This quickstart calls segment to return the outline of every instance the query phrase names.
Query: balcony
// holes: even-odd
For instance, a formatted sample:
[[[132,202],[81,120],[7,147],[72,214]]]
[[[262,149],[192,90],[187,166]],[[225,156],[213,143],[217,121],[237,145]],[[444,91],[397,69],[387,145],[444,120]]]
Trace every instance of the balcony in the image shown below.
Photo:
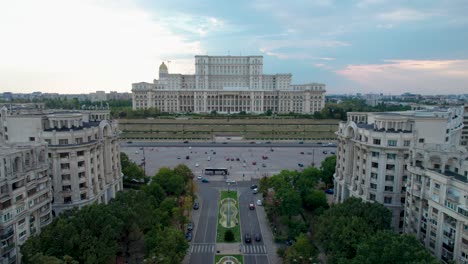
[[[4,231],[0,236],[0,240],[6,240],[12,236],[13,236],[14,232],[14,231],[12,228],[6,231],[6,232]]]
[[[450,252],[453,252],[454,250],[454,243],[450,243],[449,241],[449,244],[447,244],[444,242],[442,246],[443,246],[443,248]]]

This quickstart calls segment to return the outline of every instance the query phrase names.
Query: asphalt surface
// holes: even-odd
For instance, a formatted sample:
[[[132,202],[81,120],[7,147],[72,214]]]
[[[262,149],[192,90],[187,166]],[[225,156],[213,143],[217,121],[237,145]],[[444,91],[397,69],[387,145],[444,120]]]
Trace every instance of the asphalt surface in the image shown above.
[[[247,233],[251,235],[252,239],[252,243],[246,243],[244,239],[243,240],[243,245],[244,263],[249,264],[268,264],[267,251],[263,241],[263,235],[261,232],[256,209],[252,210],[249,209],[249,204],[252,203],[254,204],[255,208],[257,208],[256,200],[261,199],[261,194],[253,194],[250,187],[243,187],[238,189],[240,194],[239,199],[240,212],[241,222],[241,232],[243,238]],[[262,239],[260,242],[255,241],[255,234],[260,234]]]
[[[278,147],[261,145],[261,147],[224,147],[224,145],[216,144],[209,147],[195,146],[185,146],[169,147],[165,146],[143,147],[128,147],[122,146],[121,150],[127,154],[131,160],[138,164],[142,164],[145,160],[144,168],[147,175],[155,175],[160,168],[165,167],[174,167],[180,164],[185,164],[197,175],[203,175],[204,168],[227,168],[231,174],[227,177],[238,181],[245,180],[258,179],[264,176],[269,176],[279,173],[282,169],[293,170],[301,170],[306,167],[311,165],[320,166],[321,162],[336,148],[326,147],[297,146],[291,147]],[[218,181],[226,180],[221,176],[205,176],[211,180]],[[300,163],[304,167],[299,167]],[[265,160],[261,157],[267,157]],[[188,155],[189,159],[185,159]]]
[[[200,216],[197,223],[194,223],[195,227],[195,236],[191,243],[190,252],[190,263],[196,264],[201,263],[209,264],[214,263],[214,258],[216,238],[217,215],[219,198],[219,191],[215,188],[210,187],[208,184],[206,185],[199,184],[198,195],[198,201],[200,204]]]
[[[300,143],[296,142],[286,143],[277,143],[253,142],[190,142],[186,143],[178,142],[156,142],[134,141],[123,141],[120,143],[122,147],[184,147],[188,146],[197,147],[253,147],[284,147],[288,148],[295,147],[325,147],[336,148],[336,142],[307,143]]]

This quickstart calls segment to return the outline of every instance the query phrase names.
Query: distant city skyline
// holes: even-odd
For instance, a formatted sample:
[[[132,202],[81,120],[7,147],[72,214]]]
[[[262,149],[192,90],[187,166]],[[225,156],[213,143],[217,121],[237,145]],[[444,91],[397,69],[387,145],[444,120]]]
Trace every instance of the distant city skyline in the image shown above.
[[[131,83],[144,80],[150,82],[157,77],[157,70],[162,61],[166,62],[171,73],[194,73],[194,55],[263,55],[265,63],[264,73],[293,73],[293,83],[317,82],[326,84],[327,94],[373,93],[400,94],[407,92],[419,94],[462,94],[468,92],[468,16],[468,2],[463,0],[443,1],[432,0],[415,2],[376,0],[335,1],[331,0],[287,1],[255,0],[224,4],[211,0],[191,2],[181,1],[139,1],[47,0],[41,1],[20,0],[16,1],[0,1],[0,92],[27,93],[38,91],[45,93],[75,94],[102,91],[131,92]]]

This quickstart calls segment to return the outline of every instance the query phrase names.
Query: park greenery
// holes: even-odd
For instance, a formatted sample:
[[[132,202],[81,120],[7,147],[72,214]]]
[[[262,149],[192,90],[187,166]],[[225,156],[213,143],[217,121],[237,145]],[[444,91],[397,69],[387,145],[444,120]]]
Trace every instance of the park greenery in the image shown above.
[[[323,161],[320,168],[309,167],[300,172],[284,170],[279,173],[268,178],[264,177],[260,181],[259,191],[263,194],[265,208],[277,242],[292,242],[292,246],[280,248],[277,254],[283,258],[283,263],[317,263],[319,255],[329,263],[436,263],[436,261],[413,236],[396,234],[391,231],[391,212],[385,207],[378,203],[365,202],[357,198],[349,198],[340,204],[329,207],[325,194],[323,190],[331,185],[336,163],[336,156],[330,156]]]
[[[151,263],[156,260],[160,263],[180,263],[185,255],[188,245],[184,235],[185,226],[188,221],[188,216],[191,211],[195,192],[190,169],[184,165],[178,165],[174,170],[163,168],[152,178],[151,183],[138,190],[128,190],[118,193],[116,198],[111,200],[108,204],[94,204],[62,213],[38,235],[29,238],[21,248],[23,263],[53,263],[62,264],[87,263],[94,264],[123,262],[132,263]],[[161,185],[169,175],[173,183]]]
[[[225,191],[220,191],[220,201],[218,209],[217,237],[217,243],[228,242],[241,242],[242,239],[241,236],[239,221],[240,223],[240,217],[239,213],[237,191],[232,191],[229,190]],[[230,205],[231,212],[224,211],[223,204],[223,199],[231,199],[236,202],[231,204]],[[226,219],[228,215],[234,218],[230,219],[232,227],[225,227],[222,223],[222,219]]]
[[[126,153],[122,152],[120,154],[121,169],[124,176],[123,180],[125,185],[129,185],[132,186],[132,184],[139,183],[143,183],[148,181],[150,179],[145,174],[144,170],[134,162],[131,161]]]

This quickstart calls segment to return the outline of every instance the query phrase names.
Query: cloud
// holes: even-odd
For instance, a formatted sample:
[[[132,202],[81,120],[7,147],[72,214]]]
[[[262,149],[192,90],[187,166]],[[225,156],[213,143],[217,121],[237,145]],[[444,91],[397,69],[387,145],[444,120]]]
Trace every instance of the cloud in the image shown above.
[[[191,63],[193,66],[193,55],[205,53],[199,40],[190,40],[186,35],[174,32],[158,20],[164,14],[150,13],[130,1],[52,0],[19,0],[0,2],[0,34],[2,38],[0,45],[0,76],[8,76],[9,79],[0,77],[0,85],[4,91],[21,92],[41,90],[45,92],[58,91],[65,93],[89,92],[97,90],[110,90],[129,91],[133,82],[151,80],[157,75],[157,68],[162,60],[173,59],[192,59]],[[221,23],[214,18],[207,18],[207,24],[215,27]]]
[[[397,94],[410,91],[411,92],[426,94],[455,93],[466,93],[468,86],[468,60],[387,60],[382,64],[349,65],[336,73],[361,85],[367,92],[378,90],[388,93]]]
[[[415,21],[424,20],[432,16],[434,14],[422,12],[411,9],[406,8],[402,8],[389,12],[381,13],[376,16],[378,20],[392,21],[396,22]]]

